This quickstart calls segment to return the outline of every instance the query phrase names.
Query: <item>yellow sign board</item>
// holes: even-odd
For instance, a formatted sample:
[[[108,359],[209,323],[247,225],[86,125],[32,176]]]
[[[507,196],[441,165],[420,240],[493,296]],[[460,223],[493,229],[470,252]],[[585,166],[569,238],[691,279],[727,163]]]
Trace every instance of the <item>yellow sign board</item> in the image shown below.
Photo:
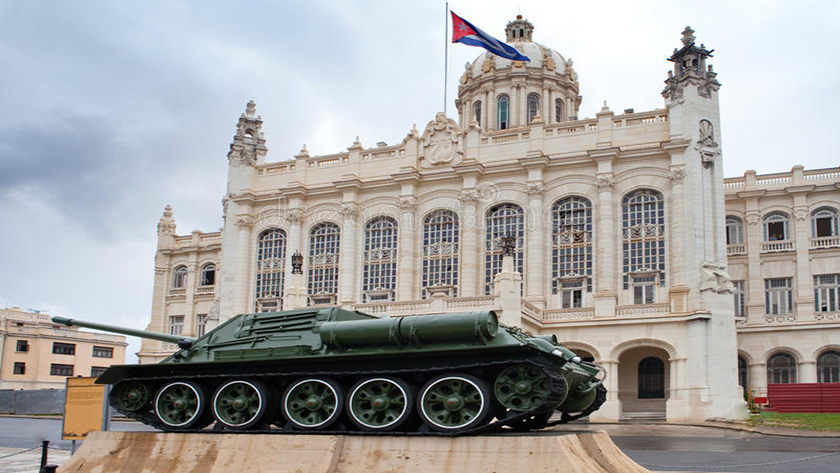
[[[66,389],[65,410],[62,430],[63,434],[62,439],[67,440],[84,440],[89,432],[102,430],[107,407],[105,403],[106,393],[106,385],[95,384],[97,377],[67,377]]]

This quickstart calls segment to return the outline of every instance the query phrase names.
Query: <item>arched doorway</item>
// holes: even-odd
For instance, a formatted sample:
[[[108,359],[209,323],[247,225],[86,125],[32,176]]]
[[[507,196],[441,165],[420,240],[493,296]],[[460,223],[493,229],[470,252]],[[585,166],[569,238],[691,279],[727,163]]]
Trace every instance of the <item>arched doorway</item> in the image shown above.
[[[619,398],[622,407],[621,420],[666,420],[666,403],[669,396],[670,375],[669,370],[669,354],[661,348],[644,346],[630,349],[622,352],[619,358]]]

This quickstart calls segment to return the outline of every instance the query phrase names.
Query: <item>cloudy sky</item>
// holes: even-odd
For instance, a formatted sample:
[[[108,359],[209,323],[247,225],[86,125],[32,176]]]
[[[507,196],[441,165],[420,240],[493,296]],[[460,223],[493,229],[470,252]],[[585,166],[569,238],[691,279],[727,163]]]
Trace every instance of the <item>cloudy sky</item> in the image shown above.
[[[313,155],[343,151],[358,134],[364,146],[399,142],[415,124],[421,129],[444,105],[445,2],[441,1],[255,0],[244,2],[153,0],[142,1],[0,1],[0,307],[20,306],[60,315],[144,328],[150,317],[156,224],[166,203],[173,205],[179,233],[217,230],[221,225],[221,199],[225,189],[228,148],[237,119],[249,99],[255,100],[264,122],[270,161],[290,159],[305,143]],[[786,171],[798,163],[810,169],[838,166],[838,154],[831,140],[839,129],[833,113],[840,108],[836,44],[840,5],[837,1],[599,1],[588,2],[464,0],[450,2],[451,9],[489,33],[504,39],[504,25],[520,13],[535,25],[534,39],[573,59],[581,82],[581,118],[594,116],[605,99],[615,112],[632,107],[638,112],[662,107],[661,89],[670,64],[665,60],[680,43],[680,33],[687,24],[696,30],[697,42],[715,50],[712,62],[721,82],[722,143],[726,176],[740,175],[749,168],[764,173]],[[450,48],[449,115],[463,65],[484,51],[456,44]]]

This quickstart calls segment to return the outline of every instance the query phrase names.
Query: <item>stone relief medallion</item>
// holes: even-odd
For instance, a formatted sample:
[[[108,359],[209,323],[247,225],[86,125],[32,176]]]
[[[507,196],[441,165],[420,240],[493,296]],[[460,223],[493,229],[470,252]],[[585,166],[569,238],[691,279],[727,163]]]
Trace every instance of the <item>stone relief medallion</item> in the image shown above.
[[[419,158],[421,167],[428,168],[443,165],[454,165],[460,163],[463,158],[463,147],[461,141],[462,131],[454,120],[447,117],[440,111],[433,120],[427,125],[422,137],[422,145]]]
[[[714,129],[712,123],[709,121],[704,119],[699,122],[699,128],[698,132],[699,136],[695,149],[700,153],[703,166],[707,168],[711,167],[714,163],[716,157],[720,155],[719,144],[714,141]]]

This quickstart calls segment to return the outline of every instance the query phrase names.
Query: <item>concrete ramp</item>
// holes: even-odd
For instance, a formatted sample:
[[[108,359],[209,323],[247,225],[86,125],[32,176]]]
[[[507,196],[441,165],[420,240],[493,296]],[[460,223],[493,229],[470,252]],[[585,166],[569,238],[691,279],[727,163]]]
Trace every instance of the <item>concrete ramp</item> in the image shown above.
[[[92,432],[79,450],[58,471],[62,473],[74,472],[109,473],[228,473],[232,472],[313,473],[462,473],[466,471],[473,473],[526,471],[530,473],[554,472],[573,473],[625,473],[648,472],[621,452],[604,432],[548,435],[457,437],[405,437],[231,434],[186,434],[135,432]]]

